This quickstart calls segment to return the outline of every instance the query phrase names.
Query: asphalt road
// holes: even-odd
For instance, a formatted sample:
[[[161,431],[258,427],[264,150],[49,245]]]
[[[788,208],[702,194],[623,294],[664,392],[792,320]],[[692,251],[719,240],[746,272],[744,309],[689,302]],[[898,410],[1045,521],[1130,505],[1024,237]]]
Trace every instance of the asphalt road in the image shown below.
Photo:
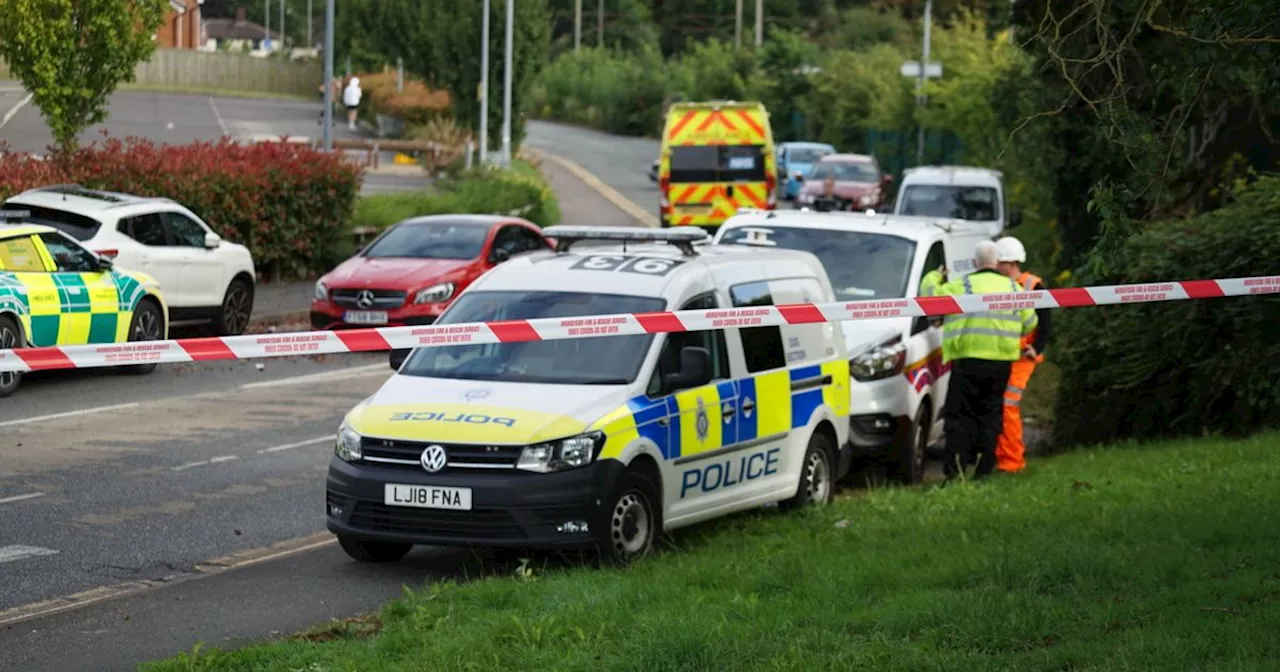
[[[283,137],[318,138],[322,131],[319,121],[322,105],[316,101],[215,97],[204,95],[130,91],[118,91],[109,99],[107,120],[84,131],[77,137],[85,144],[101,140],[104,132],[117,139],[132,136],[149,139],[157,143],[184,144],[197,141],[216,141],[225,135],[242,142]],[[0,121],[8,116],[8,121],[0,126],[0,143],[8,144],[9,151],[43,153],[54,142],[39,111],[32,103],[18,105],[26,96],[17,82],[0,80]],[[363,193],[374,193],[421,188],[427,182],[426,178],[376,174],[367,174]],[[335,120],[332,136],[337,139],[363,137]],[[382,158],[389,162],[390,154]]]
[[[649,181],[648,172],[651,164],[658,156],[660,144],[657,140],[616,136],[592,130],[542,121],[529,121],[526,125],[525,143],[534,148],[547,151],[577,163],[602,181],[641,207],[657,215],[659,191],[657,185]]]

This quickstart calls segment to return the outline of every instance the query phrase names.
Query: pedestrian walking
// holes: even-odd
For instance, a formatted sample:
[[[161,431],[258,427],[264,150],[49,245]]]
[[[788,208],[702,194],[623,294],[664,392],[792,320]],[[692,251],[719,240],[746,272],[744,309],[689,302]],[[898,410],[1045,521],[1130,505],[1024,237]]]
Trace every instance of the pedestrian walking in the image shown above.
[[[997,467],[1001,472],[1014,473],[1021,471],[1025,466],[1025,448],[1021,410],[1023,394],[1037,365],[1044,361],[1044,353],[1050,341],[1051,325],[1049,309],[1037,309],[1037,327],[1021,338],[1021,357],[1012,364],[1010,378],[1005,392],[1003,415],[1003,429],[997,441],[996,453]],[[996,241],[1000,271],[1011,277],[1021,291],[1034,291],[1047,289],[1042,278],[1024,270],[1022,266],[1026,261],[1026,252],[1022,243],[1014,237],[1005,237]]]
[[[944,473],[949,482],[959,476],[967,463],[975,463],[974,478],[984,478],[992,472],[996,463],[995,452],[1003,421],[1003,397],[1010,378],[1012,363],[1021,357],[1021,339],[1038,325],[1035,310],[1029,309],[1005,309],[945,316],[943,330],[943,361],[951,363],[950,378],[943,413],[946,438]],[[947,281],[945,266],[928,272],[921,281],[921,295],[926,296],[1000,293],[1017,291],[1011,279],[999,271],[997,243],[983,239],[976,245],[974,260],[976,270],[960,279]]]
[[[358,77],[352,76],[346,88],[343,90],[343,102],[347,109],[348,125],[349,130],[356,131],[356,123],[358,110],[362,95],[362,91],[359,85],[360,81]]]

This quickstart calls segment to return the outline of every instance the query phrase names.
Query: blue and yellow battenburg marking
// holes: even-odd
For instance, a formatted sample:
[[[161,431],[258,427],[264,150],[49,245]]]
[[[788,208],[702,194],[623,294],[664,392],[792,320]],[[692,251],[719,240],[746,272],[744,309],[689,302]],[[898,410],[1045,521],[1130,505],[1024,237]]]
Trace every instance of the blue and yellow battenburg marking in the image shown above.
[[[793,429],[807,425],[816,410],[826,404],[837,418],[848,415],[849,367],[846,361],[833,361],[817,365],[770,371],[740,379],[719,382],[654,399],[639,395],[593,424],[590,428],[604,431],[608,437],[600,458],[616,458],[636,439],[644,437],[656,445],[665,460],[675,460],[712,452],[731,446],[783,435]],[[749,414],[740,408],[748,398],[756,405]],[[724,413],[729,408],[738,409],[733,413]]]

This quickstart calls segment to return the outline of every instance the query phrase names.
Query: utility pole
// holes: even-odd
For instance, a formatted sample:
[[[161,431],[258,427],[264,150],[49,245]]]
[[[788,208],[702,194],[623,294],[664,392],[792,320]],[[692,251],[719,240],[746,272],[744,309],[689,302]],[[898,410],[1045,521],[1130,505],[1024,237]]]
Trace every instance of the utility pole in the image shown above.
[[[931,16],[932,0],[926,0],[924,19],[923,46],[922,55],[917,82],[917,111],[921,111],[927,100],[924,90],[927,66],[929,62],[931,35]],[[917,147],[917,165],[924,165],[925,130],[922,122],[917,121],[918,130]]]
[[[509,167],[512,159],[511,134],[511,126],[513,51],[514,13],[514,0],[506,0],[506,25],[504,69],[503,115],[502,142],[503,165]]]
[[[736,0],[735,25],[735,48],[741,48],[741,42],[743,22],[743,0]]]
[[[597,44],[598,48],[603,48],[604,44],[604,8],[605,0],[599,0],[598,5],[597,34]]]
[[[576,54],[580,50],[581,40],[582,8],[583,0],[575,0],[574,9],[574,50]]]
[[[326,152],[332,152],[333,92],[332,86],[334,65],[334,34],[335,12],[335,0],[326,0],[324,39],[324,82],[323,139],[323,147]]]
[[[756,0],[756,12],[755,35],[755,43],[757,47],[761,46],[763,42],[763,19],[764,15],[763,10],[763,0]]]
[[[285,15],[285,6],[286,4],[285,0],[279,0],[280,10],[280,19],[278,32],[279,32],[280,49],[284,47]]]
[[[483,0],[481,74],[481,79],[479,96],[480,104],[479,153],[479,161],[482,166],[487,162],[488,108],[489,54],[490,32],[490,0]]]
[[[310,49],[314,48],[313,35],[312,31],[314,23],[312,5],[312,0],[307,0],[307,28],[306,32],[307,36],[307,41],[306,48]]]

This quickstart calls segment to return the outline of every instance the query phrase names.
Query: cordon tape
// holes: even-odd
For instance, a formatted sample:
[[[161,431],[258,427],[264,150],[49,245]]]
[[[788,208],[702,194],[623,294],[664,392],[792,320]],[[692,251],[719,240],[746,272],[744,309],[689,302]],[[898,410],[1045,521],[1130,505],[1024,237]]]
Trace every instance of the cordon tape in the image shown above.
[[[1226,279],[1182,281],[1043,290],[1024,292],[867,300],[822,304],[806,303],[771,306],[468,323],[303,332],[0,350],[0,371],[36,371],[160,363],[174,363],[376,351],[465,344],[480,344],[680,332],[743,327],[774,326],[972,313],[1006,309],[1067,308],[1273,294],[1280,293],[1280,275]]]

